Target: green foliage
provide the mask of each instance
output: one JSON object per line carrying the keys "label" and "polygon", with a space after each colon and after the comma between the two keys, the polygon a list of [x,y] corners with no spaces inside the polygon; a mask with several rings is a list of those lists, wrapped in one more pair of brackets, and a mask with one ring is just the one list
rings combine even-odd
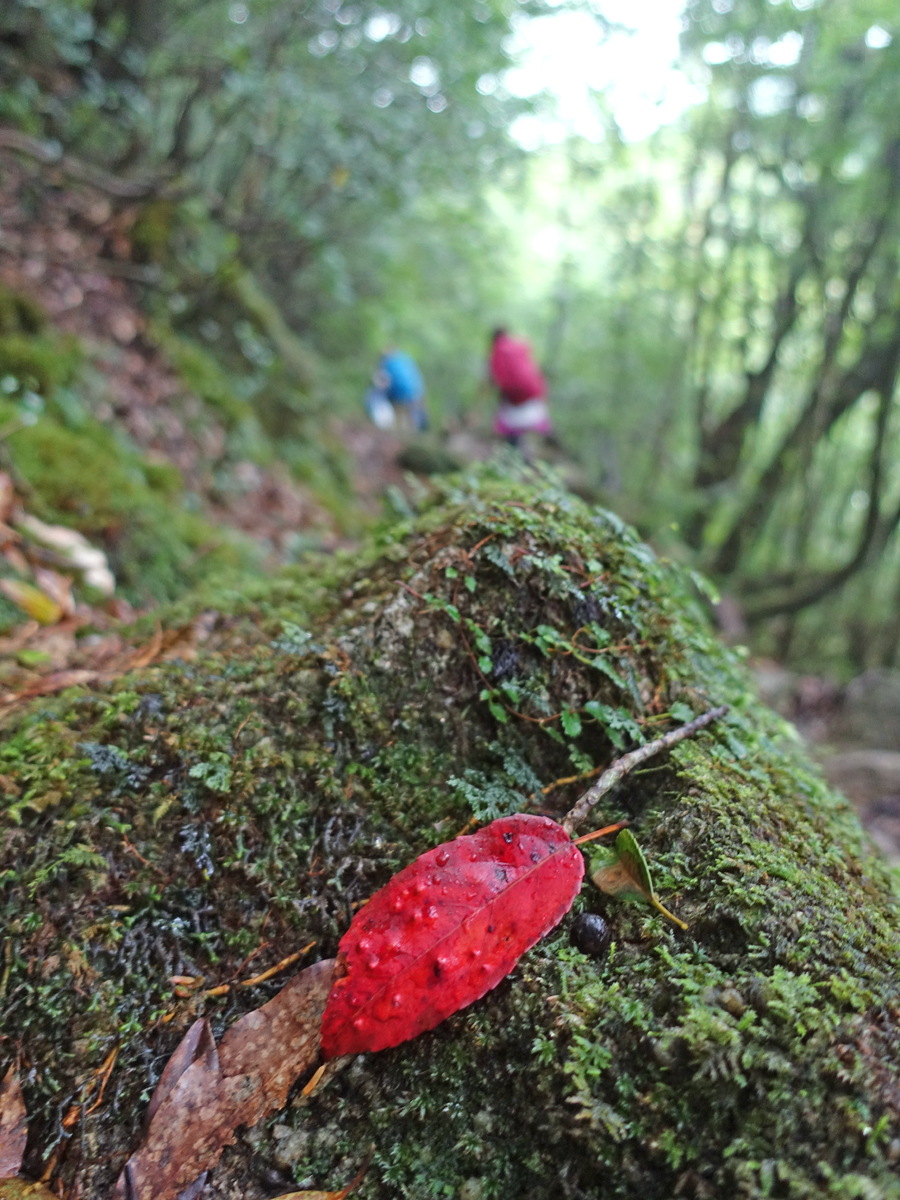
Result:
{"label": "green foliage", "polygon": [[196,342],[175,334],[167,324],[159,323],[153,327],[153,336],[185,384],[231,427],[251,419],[253,412],[251,404],[236,393],[229,375],[214,355]]}

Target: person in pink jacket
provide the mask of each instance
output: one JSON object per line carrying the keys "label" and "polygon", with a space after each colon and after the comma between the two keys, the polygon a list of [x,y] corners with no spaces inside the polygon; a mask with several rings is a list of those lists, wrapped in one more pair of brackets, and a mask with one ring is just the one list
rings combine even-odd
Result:
{"label": "person in pink jacket", "polygon": [[547,391],[546,382],[527,341],[514,338],[503,327],[493,331],[489,367],[489,375],[499,394],[499,405],[494,422],[494,432],[514,446],[519,446],[524,433],[535,432],[546,437],[553,434],[546,397]]}

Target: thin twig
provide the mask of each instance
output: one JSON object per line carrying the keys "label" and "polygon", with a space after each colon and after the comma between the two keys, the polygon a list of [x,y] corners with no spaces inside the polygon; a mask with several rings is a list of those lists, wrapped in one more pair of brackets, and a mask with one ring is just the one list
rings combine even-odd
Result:
{"label": "thin twig", "polygon": [[116,1047],[109,1055],[100,1069],[102,1076],[100,1090],[96,1100],[89,1110],[87,1109],[85,1115],[90,1115],[101,1105],[104,1093],[114,1065],[119,1052],[119,1047]]}
{"label": "thin twig", "polygon": [[299,951],[288,956],[266,971],[249,979],[232,983],[220,985],[201,993],[202,999],[224,995],[234,988],[245,988],[257,985],[266,981],[295,963],[317,943],[313,940]]}
{"label": "thin twig", "polygon": [[622,829],[628,827],[630,823],[628,820],[624,820],[586,834],[572,840],[574,845],[580,845],[607,835],[618,832]]}
{"label": "thin twig", "polygon": [[129,840],[123,833],[123,843],[127,851],[134,855],[143,865],[159,874],[162,879],[167,880],[165,872],[142,856],[133,844]]}
{"label": "thin twig", "polygon": [[729,712],[729,705],[722,705],[703,714],[692,721],[637,749],[614,761],[593,786],[586,791],[560,824],[570,835],[600,799],[605,794],[629,772],[641,763],[696,733]]}
{"label": "thin twig", "polygon": [[602,772],[605,768],[601,765],[584,773],[560,778],[545,786],[541,790],[542,795],[546,795],[552,791],[567,785],[594,777]]}
{"label": "thin twig", "polygon": [[403,581],[399,579],[400,586],[415,597],[421,601],[427,603],[426,598]]}

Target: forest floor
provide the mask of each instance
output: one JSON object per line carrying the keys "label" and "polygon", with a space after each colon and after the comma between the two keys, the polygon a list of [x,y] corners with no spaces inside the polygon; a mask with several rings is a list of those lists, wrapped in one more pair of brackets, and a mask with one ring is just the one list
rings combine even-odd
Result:
{"label": "forest floor", "polygon": [[[46,187],[46,175],[4,154],[0,176],[0,285],[35,302],[56,334],[72,337],[86,358],[84,370],[92,391],[92,415],[151,462],[174,466],[204,516],[213,526],[229,528],[253,543],[265,570],[291,561],[298,543],[329,552],[354,540],[327,505],[277,461],[265,464],[228,454],[228,425],[185,384],[161,345],[140,303],[140,289],[158,285],[157,269],[134,262],[133,229],[138,209],[114,207],[98,192],[88,188]],[[824,680],[794,676],[776,663],[759,663],[755,672],[764,699],[796,723],[809,744],[825,748],[820,756],[830,779],[853,799],[871,833],[894,865],[900,865],[900,731],[870,734],[886,725],[877,715],[878,705],[900,705],[900,683],[871,678],[843,693]],[[193,657],[207,633],[204,615],[185,626],[136,637],[128,627],[138,613],[117,599],[103,606],[76,606],[51,626],[29,619],[0,639],[0,715],[28,698],[165,659]],[[446,430],[422,443],[400,429],[379,430],[360,415],[360,420],[331,418],[328,432],[343,449],[358,528],[367,526],[383,512],[386,492],[402,493],[409,485],[409,471],[440,457],[460,465],[487,458],[497,446],[483,426]],[[577,467],[556,458],[577,483]]]}

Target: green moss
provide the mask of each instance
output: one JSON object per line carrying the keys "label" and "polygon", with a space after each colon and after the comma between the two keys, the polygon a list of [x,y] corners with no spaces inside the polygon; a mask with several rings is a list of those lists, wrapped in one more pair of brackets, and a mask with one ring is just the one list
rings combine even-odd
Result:
{"label": "green moss", "polygon": [[46,315],[40,305],[29,297],[0,285],[0,336],[5,337],[12,334],[34,335],[43,332],[46,324]]}
{"label": "green moss", "polygon": [[173,201],[164,199],[153,199],[143,204],[130,232],[130,239],[135,261],[143,263],[164,263],[168,257],[169,248],[176,222],[177,208]]}
{"label": "green moss", "polygon": [[16,391],[34,391],[47,398],[51,396],[56,388],[70,382],[80,366],[82,355],[75,339],[44,335],[31,336],[19,333],[15,333],[0,337],[0,375],[13,378],[16,382]]}
{"label": "green moss", "polygon": [[[179,470],[170,464],[147,461],[129,443],[90,415],[90,407],[81,396],[89,385],[82,376],[83,353],[77,340],[44,330],[43,317],[26,298],[0,290],[0,424],[8,430],[3,446],[5,465],[14,469],[29,511],[44,520],[77,528],[106,551],[123,596],[136,603],[170,600],[209,573],[228,567],[247,566],[254,560],[251,547],[229,531],[215,527],[181,505],[183,485]],[[37,423],[16,428],[23,416],[33,421]],[[0,604],[0,626],[8,614]]]}
{"label": "green moss", "polygon": [[237,395],[227,374],[212,355],[195,342],[177,334],[164,324],[158,323],[153,326],[153,336],[188,388],[210,406],[220,418],[224,418],[229,426],[252,419],[254,412],[250,403]]}
{"label": "green moss", "polygon": [[59,1136],[59,1118],[113,1047],[121,1048],[102,1104],[74,1129],[61,1165],[63,1183],[102,1196],[138,1135],[140,1106],[188,1022],[204,1010],[218,1032],[277,990],[280,980],[223,999],[175,998],[172,975],[204,976],[204,987],[229,980],[250,952],[259,971],[315,938],[315,955],[332,955],[356,905],[418,853],[493,810],[567,811],[578,787],[538,788],[611,759],[623,729],[639,737],[670,727],[670,707],[731,703],[730,717],[609,795],[597,823],[629,816],[664,902],[691,926],[684,935],[644,906],[617,904],[586,886],[576,905],[605,913],[616,942],[607,960],[588,959],[568,945],[568,922],[538,945],[490,996],[409,1044],[351,1062],[318,1095],[286,1110],[227,1153],[217,1177],[248,1193],[260,1162],[329,1187],[346,1184],[369,1140],[377,1149],[361,1197],[705,1197],[898,1196],[900,1048],[895,900],[850,810],[813,772],[785,724],[752,701],[740,662],[713,639],[686,581],[614,520],[542,481],[495,478],[487,471],[432,492],[412,519],[384,530],[361,554],[219,593],[223,614],[201,661],[154,668],[93,693],[67,693],[16,717],[0,753],[6,796],[0,877],[7,955],[0,1023],[36,1067],[25,1088],[31,1121],[28,1168],[35,1172]]}
{"label": "green moss", "polygon": [[69,429],[48,416],[10,436],[8,444],[14,466],[27,487],[28,510],[41,519],[75,528],[106,550],[122,593],[134,602],[171,599],[203,573],[247,560],[247,551],[227,534],[177,504],[180,482],[177,469],[148,462],[119,442],[114,433],[88,417],[79,430]]}

